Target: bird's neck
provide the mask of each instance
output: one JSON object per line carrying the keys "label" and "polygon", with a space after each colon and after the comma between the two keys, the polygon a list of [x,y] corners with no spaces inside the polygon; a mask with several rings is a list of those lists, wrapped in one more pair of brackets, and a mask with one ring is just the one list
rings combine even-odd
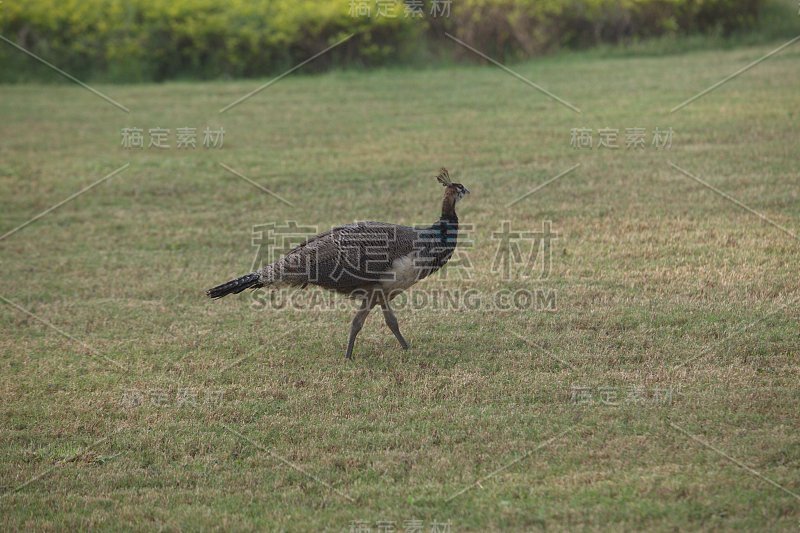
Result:
{"label": "bird's neck", "polygon": [[455,209],[456,199],[454,194],[448,190],[445,194],[442,203],[442,208],[440,221],[444,221],[457,224],[458,218]]}
{"label": "bird's neck", "polygon": [[455,199],[446,195],[443,201],[442,212],[440,218],[433,227],[440,233],[441,240],[447,242],[454,238],[458,231],[458,217],[455,210]]}

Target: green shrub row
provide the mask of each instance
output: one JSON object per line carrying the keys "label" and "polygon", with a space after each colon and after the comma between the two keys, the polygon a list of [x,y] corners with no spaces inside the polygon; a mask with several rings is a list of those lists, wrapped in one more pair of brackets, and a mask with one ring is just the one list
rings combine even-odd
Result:
{"label": "green shrub row", "polygon": [[755,22],[763,0],[464,0],[462,9],[454,12],[454,22],[465,41],[481,43],[482,49],[505,58],[530,56],[552,49],[566,47],[579,48],[601,43],[613,43],[633,39],[680,33],[684,34],[708,32],[726,34]]}
{"label": "green shrub row", "polygon": [[[30,0],[4,3],[0,9],[0,34],[82,79],[132,81],[263,76],[280,72],[353,33],[354,37],[307,67],[316,70],[334,65],[376,65],[425,61],[435,55],[462,55],[466,52],[442,36],[449,31],[478,48],[501,59],[525,57],[560,47],[574,47],[670,33],[716,30],[729,31],[753,23],[762,0],[451,0],[424,0],[421,17],[412,16],[414,0],[398,1],[387,10],[385,0]],[[0,82],[52,77],[53,73],[9,45],[0,42]]]}
{"label": "green shrub row", "polygon": [[562,47],[581,48],[602,43],[615,43],[627,40],[671,34],[684,34],[710,32],[725,34],[755,23],[763,0],[462,0],[460,9],[453,11],[453,23],[460,37],[471,43],[479,43],[484,51],[506,59],[532,56],[546,51]]}

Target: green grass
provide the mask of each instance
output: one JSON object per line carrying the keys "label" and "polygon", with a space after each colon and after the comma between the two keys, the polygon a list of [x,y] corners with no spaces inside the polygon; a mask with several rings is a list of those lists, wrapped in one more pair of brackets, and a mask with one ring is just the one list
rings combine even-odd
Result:
{"label": "green grass", "polygon": [[[97,87],[132,110],[127,115],[79,86],[0,86],[0,178],[3,234],[129,161],[130,168],[2,241],[0,294],[86,344],[72,341],[8,304],[1,307],[0,503],[3,529],[349,529],[351,521],[412,520],[451,522],[453,530],[613,529],[798,529],[800,501],[681,432],[679,427],[794,493],[800,493],[799,376],[797,240],[668,166],[673,162],[795,234],[800,233],[797,173],[800,44],[793,46],[672,115],[668,110],[781,44],[648,58],[554,57],[517,66],[520,73],[582,109],[580,116],[494,67],[454,67],[422,72],[385,71],[288,77],[221,116],[218,110],[258,86],[256,81]],[[558,311],[506,312],[407,310],[397,314],[413,350],[402,353],[378,314],[369,317],[350,363],[342,357],[352,311],[254,311],[247,296],[208,302],[203,290],[250,268],[252,225],[291,219],[322,228],[360,218],[418,224],[436,218],[441,189],[431,177],[445,165],[474,193],[460,205],[461,220],[475,225],[472,279],[435,276],[423,288],[474,288],[486,294],[525,281],[502,282],[490,270],[496,244],[490,237],[504,219],[521,229],[537,229],[548,219],[558,233],[550,276],[538,285],[558,292]],[[122,150],[120,128],[208,126],[228,131],[222,150]],[[570,128],[674,128],[672,150],[572,150]],[[570,399],[575,386],[627,391],[631,387],[674,390],[672,402],[575,403]],[[225,171],[222,162],[297,204],[290,208]],[[506,203],[579,162],[581,166],[511,208]],[[130,390],[167,400],[127,407]],[[180,404],[176,397],[187,388],[198,393],[197,405]],[[503,466],[509,466],[451,501],[449,497]]]}

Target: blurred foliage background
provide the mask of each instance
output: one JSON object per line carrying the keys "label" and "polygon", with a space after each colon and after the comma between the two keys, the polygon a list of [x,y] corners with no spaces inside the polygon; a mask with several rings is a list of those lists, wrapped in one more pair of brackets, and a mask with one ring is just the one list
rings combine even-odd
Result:
{"label": "blurred foliage background", "polygon": [[[358,67],[421,64],[477,58],[445,37],[447,31],[500,61],[521,59],[565,48],[578,49],[609,43],[636,43],[642,39],[708,35],[724,38],[755,26],[764,13],[766,0],[451,0],[400,1],[384,0],[27,0],[5,2],[0,9],[0,34],[82,79],[123,82],[251,77],[275,74],[296,64],[350,34],[356,34],[351,40],[315,61],[305,69],[316,70],[337,66]],[[0,48],[0,81],[52,80],[53,74],[4,42]],[[786,14],[767,10],[776,21]],[[770,24],[773,33],[780,33],[780,25]],[[420,17],[410,9],[421,5]]]}

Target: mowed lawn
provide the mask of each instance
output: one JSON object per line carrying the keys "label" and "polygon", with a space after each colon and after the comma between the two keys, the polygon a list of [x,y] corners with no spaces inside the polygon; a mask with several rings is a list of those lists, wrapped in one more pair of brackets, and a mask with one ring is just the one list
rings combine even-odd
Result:
{"label": "mowed lawn", "polygon": [[[218,111],[268,80],[95,87],[131,110],[127,114],[81,87],[65,84],[0,87],[0,233],[6,233],[122,166],[127,168],[1,241],[0,508],[3,529],[329,529],[414,525],[455,530],[694,529],[797,529],[800,519],[800,411],[798,124],[800,120],[800,45],[791,46],[673,114],[669,110],[775,48],[779,44],[660,57],[624,58],[566,55],[513,66],[516,71],[581,110],[579,114],[493,66],[291,75],[222,114]],[[397,311],[411,350],[401,351],[379,314],[369,316],[351,362],[342,358],[354,304],[338,309],[254,309],[248,294],[209,302],[204,289],[250,270],[253,259],[252,226],[290,221],[321,229],[362,218],[417,225],[437,218],[442,189],[432,177],[444,165],[473,192],[460,206],[461,222],[474,224],[469,275],[438,275],[421,283],[420,289],[474,290],[486,296],[508,288],[540,288],[556,295],[557,310],[422,307]],[[547,220],[556,234],[550,271],[543,279],[503,278],[493,269],[503,220],[515,231],[539,231]],[[121,128],[168,128],[170,149],[127,150],[121,146]],[[175,129],[197,127],[197,149],[177,150]],[[570,147],[572,128],[592,128],[594,149]],[[625,128],[646,128],[645,149],[625,149]],[[201,147],[204,127],[225,129],[223,148]],[[597,148],[600,128],[619,129],[618,149]],[[654,128],[674,131],[670,150],[651,146]],[[221,167],[221,163],[295,205],[290,206]],[[580,164],[512,206],[513,200]]]}

